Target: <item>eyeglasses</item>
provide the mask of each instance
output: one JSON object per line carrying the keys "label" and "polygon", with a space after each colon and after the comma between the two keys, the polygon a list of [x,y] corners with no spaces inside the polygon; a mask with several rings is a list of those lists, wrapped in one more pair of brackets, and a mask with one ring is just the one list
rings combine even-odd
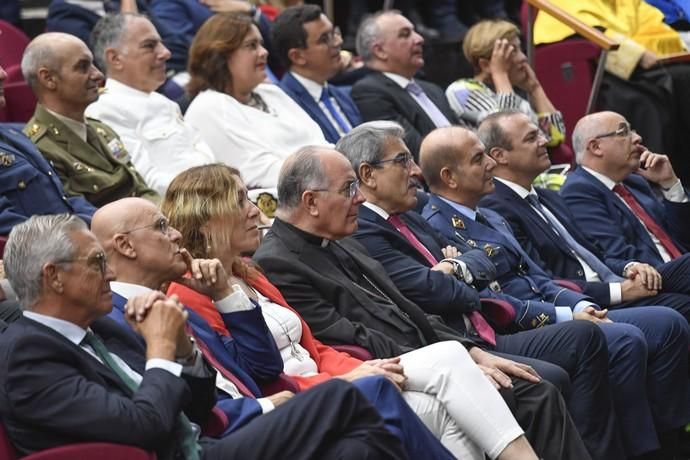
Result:
{"label": "eyeglasses", "polygon": [[167,235],[170,227],[168,220],[164,217],[162,217],[157,220],[154,223],[139,227],[120,233],[125,234],[129,234],[142,229],[152,228],[161,232],[162,234]]}
{"label": "eyeglasses", "polygon": [[91,268],[100,271],[101,276],[105,276],[107,268],[107,255],[103,252],[97,252],[96,254],[89,256],[76,257],[76,258],[68,260],[55,261],[54,264],[62,264],[73,263],[82,261],[86,261],[86,265]]}
{"label": "eyeglasses", "polygon": [[626,137],[631,134],[635,134],[637,132],[633,129],[632,129],[629,123],[622,122],[616,130],[594,136],[593,139],[599,139],[609,137]]}
{"label": "eyeglasses", "polygon": [[[335,191],[335,193],[339,193],[349,199],[354,197],[359,189],[360,181],[357,179],[348,184],[347,188],[339,191]],[[331,192],[331,189],[312,189],[312,191]]]}
{"label": "eyeglasses", "polygon": [[337,26],[327,33],[322,34],[317,40],[316,43],[318,45],[329,45],[335,41],[336,41],[342,37],[340,28]]}
{"label": "eyeglasses", "polygon": [[407,169],[410,169],[413,159],[411,155],[406,153],[402,153],[391,159],[385,160],[380,160],[370,163],[371,166],[378,166],[390,162],[401,166]]}

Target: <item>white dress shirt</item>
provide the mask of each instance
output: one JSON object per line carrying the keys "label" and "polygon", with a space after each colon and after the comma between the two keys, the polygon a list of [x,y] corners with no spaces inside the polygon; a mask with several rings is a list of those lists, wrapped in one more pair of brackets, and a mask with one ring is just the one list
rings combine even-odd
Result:
{"label": "white dress shirt", "polygon": [[285,159],[300,148],[309,145],[331,146],[324,137],[321,129],[298,104],[278,87],[272,84],[262,83],[253,91],[263,99],[269,109],[269,113],[239,102],[230,95],[212,90],[206,90],[197,95],[190,105],[185,115],[185,120],[198,129],[211,148],[217,160],[236,168],[240,171],[253,199],[263,190],[275,195],[280,169]]}
{"label": "white dress shirt", "polygon": [[[322,85],[298,74],[291,71],[291,75],[302,85],[317,104],[334,129],[336,130],[341,137],[346,134],[325,105],[321,100],[322,93],[329,83]],[[344,122],[351,128],[352,128],[347,117],[342,110],[337,101],[334,97],[329,97],[331,103]]]}
{"label": "white dress shirt", "polygon": [[[665,199],[672,202],[683,203],[689,200],[679,179],[675,184],[667,190],[662,188],[662,193]],[[671,256],[655,235],[649,231],[644,223],[635,213],[631,208],[631,211],[638,219],[652,240],[659,254],[664,262],[668,262],[672,260]],[[604,175],[585,166],[580,166],[586,171],[602,183],[607,188],[612,191],[615,186],[616,182]],[[614,192],[620,201],[624,203],[626,207],[630,208],[623,198]]]}
{"label": "white dress shirt", "polygon": [[184,120],[178,104],[156,92],[146,93],[109,78],[106,83],[104,91],[96,102],[92,103],[86,110],[86,116],[98,119],[111,127],[120,137],[131,157],[131,161],[149,186],[163,195],[174,177],[189,168],[215,162],[214,154],[196,129]]}
{"label": "white dress shirt", "polygon": [[[440,125],[434,121],[435,117],[426,109],[420,95],[415,94],[407,90],[408,84],[413,81],[413,79],[409,79],[398,74],[393,73],[389,72],[382,72],[385,76],[391,79],[410,95],[424,112],[429,116],[430,120],[436,124],[438,128],[445,127],[450,125],[449,119],[447,124]],[[429,99],[427,94],[427,98],[431,104],[435,104]],[[440,114],[445,118],[445,115],[441,112],[439,107]]]}
{"label": "white dress shirt", "polygon": [[[524,200],[529,194],[538,195],[532,186],[529,191],[517,183],[498,177],[493,178],[498,180],[510,188]],[[601,282],[599,275],[574,251],[572,253],[581,265],[586,281],[591,282]],[[617,283],[609,283],[610,305],[616,305],[622,302],[622,284]],[[546,206],[542,206],[543,212],[548,215],[543,215],[541,210],[536,208],[527,202],[545,222],[560,222],[557,218]],[[562,230],[568,231],[561,222]]]}
{"label": "white dress shirt", "polygon": [[[225,298],[213,303],[221,313],[229,313],[248,310],[255,308],[254,304],[250,302],[245,294],[237,287],[233,286],[234,292]],[[114,281],[109,284],[112,291],[127,299],[139,295],[148,293],[152,291],[149,287],[128,283]],[[228,394],[234,399],[243,397],[235,384],[231,381],[227,379],[219,372],[216,372],[216,387]],[[194,369],[197,372],[204,367],[202,356],[195,345],[195,361],[191,366],[184,368],[185,372],[191,375],[199,375],[190,369]],[[256,398],[257,401],[261,407],[264,414],[269,412],[275,408],[274,404],[267,398]]]}
{"label": "white dress shirt", "polygon": [[[88,331],[75,324],[65,320],[29,311],[23,311],[24,316],[54,330],[71,342],[83,349],[100,362],[103,363],[101,359],[89,345],[82,342]],[[178,377],[181,375],[183,368],[180,364],[164,359],[154,358],[147,360],[145,368],[147,370],[154,368],[158,368],[163,369]],[[128,364],[113,352],[108,353],[117,364],[135,383],[140,384],[142,380],[142,376],[130,368]]]}

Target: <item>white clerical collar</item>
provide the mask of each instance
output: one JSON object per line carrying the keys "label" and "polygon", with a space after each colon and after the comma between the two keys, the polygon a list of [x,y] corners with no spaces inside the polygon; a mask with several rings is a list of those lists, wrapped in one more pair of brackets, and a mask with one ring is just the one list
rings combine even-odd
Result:
{"label": "white clerical collar", "polygon": [[361,204],[374,212],[385,220],[388,220],[390,214],[382,208],[374,204],[367,201]]}
{"label": "white clerical collar", "polygon": [[593,176],[606,186],[609,190],[613,189],[617,183],[608,177],[588,167],[580,165],[581,169],[582,168]]}
{"label": "white clerical collar", "polygon": [[499,181],[508,187],[521,197],[519,198],[525,199],[528,195],[532,194],[536,195],[536,192],[532,186],[530,186],[530,190],[528,190],[522,186],[516,183],[506,179],[494,176],[494,179]]}
{"label": "white clerical collar", "polygon": [[316,102],[319,102],[323,91],[327,84],[326,85],[322,85],[312,80],[298,74],[294,72],[290,72],[293,77],[303,86]]}
{"label": "white clerical collar", "polygon": [[45,326],[57,332],[79,347],[87,332],[88,331],[71,322],[50,316],[26,310],[22,312],[24,316]]}

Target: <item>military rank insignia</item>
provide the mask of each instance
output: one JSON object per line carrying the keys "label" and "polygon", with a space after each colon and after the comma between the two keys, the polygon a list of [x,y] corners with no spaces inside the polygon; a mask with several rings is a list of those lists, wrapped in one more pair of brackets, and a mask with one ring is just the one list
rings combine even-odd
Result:
{"label": "military rank insignia", "polygon": [[537,328],[542,327],[548,324],[549,318],[549,316],[544,313],[541,313],[531,320],[532,328]]}
{"label": "military rank insignia", "polygon": [[463,230],[465,229],[465,225],[463,220],[459,217],[457,215],[453,215],[452,219],[451,220],[453,227],[459,229]]}
{"label": "military rank insignia", "polygon": [[12,154],[7,153],[0,151],[0,166],[4,167],[8,167],[14,164],[16,160],[15,156]]}
{"label": "military rank insignia", "polygon": [[498,249],[499,248],[496,248],[487,243],[483,248],[484,251],[488,257],[493,257],[496,253]]}

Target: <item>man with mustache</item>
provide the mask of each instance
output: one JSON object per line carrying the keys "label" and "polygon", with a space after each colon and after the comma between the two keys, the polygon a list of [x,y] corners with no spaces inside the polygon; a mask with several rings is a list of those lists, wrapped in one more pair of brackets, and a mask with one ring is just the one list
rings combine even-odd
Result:
{"label": "man with mustache", "polygon": [[405,142],[416,160],[422,139],[427,134],[434,129],[459,123],[448,103],[443,90],[434,84],[413,77],[424,66],[423,51],[424,38],[416,32],[412,23],[397,11],[384,11],[362,21],[357,34],[357,52],[364,60],[366,66],[373,71],[353,85],[352,97],[360,111],[363,121],[382,120],[391,120],[400,123],[405,130]]}
{"label": "man with mustache", "polygon": [[[590,300],[569,306],[561,300],[555,300],[558,323],[570,318],[590,321],[598,324],[607,339],[609,354],[609,379],[614,389],[613,399],[628,457],[637,457],[663,448],[656,458],[672,458],[679,427],[690,419],[690,397],[687,380],[688,365],[687,360],[688,333],[685,320],[674,310],[660,306],[627,308],[606,312]],[[433,131],[423,142],[421,152],[422,170],[432,193],[423,214],[429,223],[455,244],[472,241],[484,248],[490,247],[499,273],[498,279],[504,292],[529,303],[549,300],[550,292],[559,288],[522,249],[501,216],[478,205],[481,198],[492,193],[494,188],[492,174],[496,161],[485,152],[485,147],[475,134],[463,128],[455,127]],[[522,145],[542,146],[532,153],[546,154],[544,147],[546,139],[537,126],[521,114],[514,117],[512,144],[517,148]],[[513,153],[522,155],[529,162],[526,150],[518,149]]]}
{"label": "man with mustache", "polygon": [[612,309],[638,305],[664,305],[674,308],[686,317],[690,317],[690,295],[671,291],[674,283],[661,282],[661,290],[656,286],[657,272],[651,265],[641,263],[631,266],[626,277],[607,266],[602,245],[598,240],[587,237],[561,196],[555,191],[532,186],[534,179],[551,165],[543,139],[525,139],[522,134],[524,127],[529,125],[529,119],[517,112],[503,112],[490,116],[481,126],[477,134],[482,141],[487,152],[497,163],[493,171],[495,191],[481,199],[480,205],[498,212],[508,222],[515,237],[529,257],[551,276],[571,280],[579,285],[601,305]]}
{"label": "man with mustache", "polygon": [[139,196],[155,202],[159,200],[158,194],[148,187],[131,162],[129,154],[117,134],[107,125],[97,120],[84,117],[84,112],[87,106],[98,98],[99,85],[104,77],[93,64],[91,52],[83,42],[74,36],[62,33],[45,33],[37,37],[27,46],[22,61],[22,74],[38,99],[36,111],[24,130],[58,174],[68,195],[81,195],[97,207],[126,196]]}
{"label": "man with mustache", "polygon": [[643,146],[641,138],[622,115],[612,112],[599,112],[585,117],[579,121],[573,133],[573,147],[580,167],[568,176],[561,194],[580,228],[591,241],[595,241],[602,247],[605,264],[618,275],[625,277],[635,274],[641,276],[648,288],[686,294],[690,293],[690,256],[687,251],[690,246],[690,203],[687,192],[678,178],[667,156],[651,153]]}
{"label": "man with mustache", "polygon": [[103,94],[85,110],[88,116],[99,119],[115,129],[132,158],[134,164],[151,187],[163,195],[171,180],[180,172],[190,167],[215,162],[215,156],[197,130],[184,121],[179,105],[156,91],[166,81],[166,64],[171,55],[151,21],[143,16],[135,14],[115,14],[102,17],[92,32],[92,43],[96,62],[108,74]]}

